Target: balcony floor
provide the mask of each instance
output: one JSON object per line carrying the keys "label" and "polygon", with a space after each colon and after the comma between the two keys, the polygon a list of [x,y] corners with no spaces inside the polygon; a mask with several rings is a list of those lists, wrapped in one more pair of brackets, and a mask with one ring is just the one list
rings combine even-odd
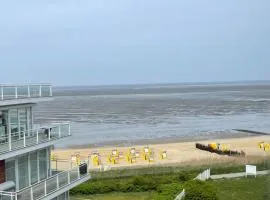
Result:
{"label": "balcony floor", "polygon": [[15,105],[26,104],[30,104],[34,103],[34,104],[42,102],[49,101],[53,100],[53,97],[38,97],[36,98],[29,98],[19,99],[3,100],[1,101],[0,99],[0,107],[10,106]]}

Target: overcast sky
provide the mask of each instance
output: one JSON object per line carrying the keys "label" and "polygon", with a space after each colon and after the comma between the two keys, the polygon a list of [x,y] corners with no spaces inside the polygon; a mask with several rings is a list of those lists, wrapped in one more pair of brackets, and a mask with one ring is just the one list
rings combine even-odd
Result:
{"label": "overcast sky", "polygon": [[270,80],[270,0],[264,0],[114,0],[57,0],[39,1],[35,0],[13,1],[14,0],[0,1],[0,83],[50,82],[56,85],[94,85],[148,83],[193,82],[252,80]]}

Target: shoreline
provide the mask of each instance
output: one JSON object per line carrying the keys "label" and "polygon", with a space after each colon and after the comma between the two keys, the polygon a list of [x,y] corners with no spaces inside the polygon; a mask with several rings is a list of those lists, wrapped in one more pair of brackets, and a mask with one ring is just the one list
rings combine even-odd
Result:
{"label": "shoreline", "polygon": [[239,132],[239,133],[232,134],[234,133],[228,133],[223,135],[219,134],[216,137],[212,135],[209,137],[201,135],[195,137],[193,136],[185,136],[181,137],[181,136],[170,137],[156,138],[147,139],[129,140],[116,140],[104,142],[91,143],[87,144],[79,145],[70,145],[58,147],[56,144],[57,149],[65,150],[66,149],[79,149],[92,148],[113,147],[123,147],[143,145],[154,145],[158,144],[177,143],[191,142],[202,141],[211,140],[228,139],[241,138],[252,137],[256,137],[260,136],[260,135],[252,133],[253,132]]}

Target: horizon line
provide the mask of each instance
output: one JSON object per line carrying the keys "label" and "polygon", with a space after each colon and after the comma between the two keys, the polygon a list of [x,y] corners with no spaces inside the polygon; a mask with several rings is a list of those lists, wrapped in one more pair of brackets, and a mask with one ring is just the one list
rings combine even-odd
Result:
{"label": "horizon line", "polygon": [[217,84],[215,85],[222,84],[227,84],[254,83],[270,83],[270,80],[239,80],[237,81],[211,81],[189,82],[165,82],[147,83],[129,83],[111,84],[81,84],[75,85],[77,84],[71,85],[56,85],[52,84],[53,87],[105,87],[122,86],[134,86],[147,85],[151,86],[152,85],[193,85],[210,84]]}

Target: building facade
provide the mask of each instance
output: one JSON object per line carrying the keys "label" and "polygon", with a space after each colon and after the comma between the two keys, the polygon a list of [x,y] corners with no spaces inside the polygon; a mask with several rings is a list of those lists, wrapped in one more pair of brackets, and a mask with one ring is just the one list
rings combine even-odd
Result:
{"label": "building facade", "polygon": [[33,107],[39,102],[52,100],[52,86],[48,84],[41,84],[37,85],[0,85],[0,200],[69,200],[69,190],[74,187],[90,179],[87,164],[82,164],[67,171],[57,172],[51,168],[50,160],[51,150],[54,144],[71,136],[70,127],[70,123],[56,123],[36,128],[34,122]]}

